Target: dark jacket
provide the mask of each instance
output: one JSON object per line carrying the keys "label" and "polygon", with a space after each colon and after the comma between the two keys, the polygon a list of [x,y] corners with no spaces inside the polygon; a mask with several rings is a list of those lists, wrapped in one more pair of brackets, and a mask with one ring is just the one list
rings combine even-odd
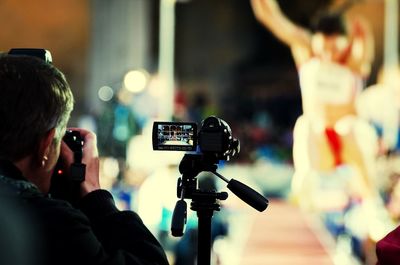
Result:
{"label": "dark jacket", "polygon": [[[155,264],[164,265],[168,264],[165,253],[159,243],[144,225],[138,215],[132,211],[119,211],[116,207],[111,194],[105,190],[94,191],[83,197],[76,208],[66,201],[54,199],[47,195],[42,194],[35,185],[25,179],[17,168],[11,163],[4,161],[0,161],[0,184],[11,190],[7,194],[15,195],[16,199],[20,201],[26,214],[29,213],[29,220],[23,223],[30,227],[36,236],[40,237],[40,241],[35,241],[38,245],[32,246],[36,251],[36,257],[40,264],[131,264],[139,265],[146,264]],[[7,249],[0,249],[0,254]]]}

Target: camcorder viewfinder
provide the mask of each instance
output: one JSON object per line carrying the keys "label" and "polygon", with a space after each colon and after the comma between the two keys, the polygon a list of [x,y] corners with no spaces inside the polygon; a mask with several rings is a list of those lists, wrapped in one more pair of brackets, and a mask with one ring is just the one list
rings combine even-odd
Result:
{"label": "camcorder viewfinder", "polygon": [[152,135],[153,150],[178,151],[196,151],[197,147],[197,124],[192,122],[154,122],[153,125]]}

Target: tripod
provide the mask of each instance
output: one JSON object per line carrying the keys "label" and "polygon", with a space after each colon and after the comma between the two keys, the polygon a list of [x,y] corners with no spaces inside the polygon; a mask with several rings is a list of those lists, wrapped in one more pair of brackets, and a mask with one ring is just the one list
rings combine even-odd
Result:
{"label": "tripod", "polygon": [[233,179],[229,181],[223,176],[216,172],[218,165],[218,160],[213,156],[201,154],[185,154],[179,166],[179,170],[182,175],[178,180],[177,193],[177,197],[181,199],[177,201],[173,214],[171,229],[172,235],[178,237],[182,236],[187,217],[187,205],[184,199],[192,199],[191,205],[191,209],[197,212],[198,220],[198,242],[197,265],[210,265],[211,255],[211,222],[214,211],[220,211],[219,200],[226,200],[228,197],[228,193],[224,192],[198,190],[197,185],[197,181],[196,176],[201,172],[206,171],[212,173],[228,183],[228,188],[241,199],[260,212],[264,211],[268,205],[268,200],[254,190],[240,182]]}

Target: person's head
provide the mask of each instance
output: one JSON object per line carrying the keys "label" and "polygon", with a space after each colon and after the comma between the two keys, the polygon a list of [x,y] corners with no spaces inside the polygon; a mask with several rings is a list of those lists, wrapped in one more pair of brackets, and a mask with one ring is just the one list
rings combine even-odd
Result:
{"label": "person's head", "polygon": [[316,17],[313,23],[312,27],[313,31],[312,42],[312,49],[314,54],[325,59],[334,61],[338,62],[343,59],[343,58],[348,51],[350,43],[347,32],[347,28],[342,13],[336,12],[327,12],[329,13],[324,13]]}
{"label": "person's head", "polygon": [[[33,164],[37,162],[39,167],[43,166],[43,162],[47,163],[46,170],[50,171],[54,166],[59,154],[61,140],[64,134],[66,126],[73,108],[73,95],[64,75],[55,67],[41,59],[29,56],[13,55],[0,55],[0,158],[15,162],[30,157]],[[44,143],[43,139],[48,139],[48,149]]]}

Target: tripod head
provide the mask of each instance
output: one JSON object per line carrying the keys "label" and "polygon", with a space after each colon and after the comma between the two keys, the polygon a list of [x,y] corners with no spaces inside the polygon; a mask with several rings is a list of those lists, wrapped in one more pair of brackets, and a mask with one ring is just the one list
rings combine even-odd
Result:
{"label": "tripod head", "polygon": [[220,200],[226,200],[229,195],[225,192],[207,191],[199,190],[197,186],[197,175],[203,171],[210,172],[217,176],[228,184],[227,188],[231,191],[238,197],[252,207],[261,212],[267,208],[268,204],[268,200],[256,191],[244,184],[234,179],[229,180],[217,172],[218,164],[219,160],[215,156],[211,156],[203,154],[185,154],[179,165],[179,170],[182,175],[182,177],[178,179],[177,192],[177,197],[181,199],[177,203],[173,214],[171,230],[173,236],[182,236],[187,216],[187,205],[184,199],[192,199],[191,209],[196,211],[203,210],[211,210],[211,217],[214,210],[220,211],[220,207],[217,201]]}

